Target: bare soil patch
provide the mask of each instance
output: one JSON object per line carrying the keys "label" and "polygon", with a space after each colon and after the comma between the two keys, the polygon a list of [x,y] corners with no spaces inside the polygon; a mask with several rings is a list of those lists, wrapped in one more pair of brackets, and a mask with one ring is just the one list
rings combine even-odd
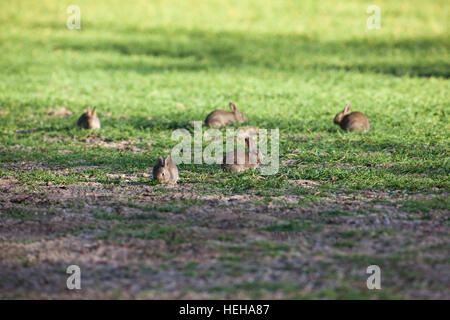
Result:
{"label": "bare soil patch", "polygon": [[[243,298],[262,297],[270,299],[312,297],[322,291],[348,287],[362,295],[367,294],[365,268],[370,264],[381,264],[384,274],[386,294],[408,298],[449,299],[448,237],[449,231],[446,221],[449,212],[440,208],[426,213],[408,212],[396,203],[410,199],[433,199],[434,195],[416,195],[412,197],[396,191],[388,192],[362,191],[356,194],[341,193],[307,202],[302,195],[289,194],[268,199],[252,192],[229,195],[215,194],[213,189],[200,184],[184,183],[169,188],[142,183],[143,174],[108,173],[110,179],[120,179],[120,184],[89,182],[65,185],[41,184],[35,189],[24,186],[16,178],[7,176],[0,179],[0,296],[36,298],[162,298]],[[65,288],[65,268],[72,264],[80,265],[83,273],[83,292],[72,293]],[[304,189],[318,186],[314,181],[294,180],[292,184]],[[54,170],[60,175],[80,168]]]}

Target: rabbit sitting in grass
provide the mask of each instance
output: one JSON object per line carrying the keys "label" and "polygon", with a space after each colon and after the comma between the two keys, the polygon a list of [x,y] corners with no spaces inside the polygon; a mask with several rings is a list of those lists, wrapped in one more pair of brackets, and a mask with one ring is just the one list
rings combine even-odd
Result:
{"label": "rabbit sitting in grass", "polygon": [[363,113],[359,112],[350,112],[351,105],[348,104],[343,111],[337,114],[334,119],[334,123],[340,126],[342,130],[355,131],[362,131],[367,132],[370,126],[368,119]]}
{"label": "rabbit sitting in grass", "polygon": [[[256,169],[263,160],[263,156],[260,150],[250,150],[249,142],[249,138],[245,139],[246,146],[249,150],[248,152],[240,153],[236,150],[227,153],[223,159],[222,166],[222,170],[229,172],[239,172],[250,169]],[[233,156],[234,162],[230,164],[226,163],[227,158],[231,158]],[[238,161],[238,156],[239,158],[240,161]]]}
{"label": "rabbit sitting in grass", "polygon": [[205,121],[205,125],[209,127],[220,128],[226,126],[230,122],[234,122],[245,123],[247,120],[244,114],[238,110],[234,104],[231,101],[229,104],[231,111],[219,110],[214,110],[206,117]]}
{"label": "rabbit sitting in grass", "polygon": [[99,129],[100,127],[100,121],[96,113],[96,108],[95,106],[91,112],[91,110],[89,106],[88,106],[85,113],[83,113],[80,117],[77,122],[77,126],[78,126],[85,129]]}
{"label": "rabbit sitting in grass", "polygon": [[164,184],[176,184],[179,178],[178,169],[176,165],[172,162],[169,154],[165,159],[161,156],[158,157],[158,161],[153,168],[153,179],[158,181]]}

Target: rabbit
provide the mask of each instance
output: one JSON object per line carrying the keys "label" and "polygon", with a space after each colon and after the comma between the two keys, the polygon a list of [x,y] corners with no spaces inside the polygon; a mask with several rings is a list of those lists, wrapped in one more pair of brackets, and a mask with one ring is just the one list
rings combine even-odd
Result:
{"label": "rabbit", "polygon": [[91,112],[91,110],[89,106],[88,106],[85,113],[83,113],[80,117],[77,122],[77,126],[81,127],[85,129],[99,129],[100,127],[100,121],[96,113],[96,108],[95,106]]}
{"label": "rabbit", "polygon": [[161,156],[158,157],[158,161],[153,168],[153,179],[165,184],[176,184],[179,178],[178,169],[176,165],[172,162],[169,154],[165,159]]}
{"label": "rabbit", "polygon": [[350,106],[352,105],[348,104],[343,111],[337,114],[334,119],[334,124],[340,125],[341,129],[345,130],[354,131],[363,131],[368,132],[370,127],[368,119],[363,113],[359,112],[350,112]]}
{"label": "rabbit", "polygon": [[[222,168],[224,171],[231,172],[239,172],[250,169],[256,169],[259,163],[263,162],[263,156],[260,150],[253,151],[255,150],[250,151],[249,142],[249,137],[244,140],[249,151],[243,153],[244,158],[244,163],[240,164],[238,162],[238,158],[239,154],[237,150],[232,151],[226,154],[223,159]],[[234,164],[226,164],[227,157],[231,157],[234,153]],[[252,161],[256,160],[256,163],[250,163],[251,159]],[[251,155],[255,156],[252,160]],[[239,161],[239,162],[243,162],[243,161]]]}
{"label": "rabbit", "polygon": [[231,111],[219,110],[214,110],[206,117],[205,121],[205,125],[209,127],[221,128],[226,125],[230,122],[234,122],[245,123],[247,120],[244,114],[238,110],[234,104],[231,101],[229,104]]}

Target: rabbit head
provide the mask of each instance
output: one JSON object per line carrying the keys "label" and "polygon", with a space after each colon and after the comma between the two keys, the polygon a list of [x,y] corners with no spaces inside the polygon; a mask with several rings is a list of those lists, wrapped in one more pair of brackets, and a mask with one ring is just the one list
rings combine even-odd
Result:
{"label": "rabbit head", "polygon": [[162,183],[166,183],[170,182],[171,178],[171,174],[169,166],[170,161],[170,155],[168,155],[165,159],[161,156],[158,157],[158,161],[156,165],[153,169],[153,178],[158,181]]}
{"label": "rabbit head", "polygon": [[347,104],[343,111],[337,114],[336,115],[334,119],[334,123],[339,125],[344,117],[345,116],[350,113],[351,104]]}

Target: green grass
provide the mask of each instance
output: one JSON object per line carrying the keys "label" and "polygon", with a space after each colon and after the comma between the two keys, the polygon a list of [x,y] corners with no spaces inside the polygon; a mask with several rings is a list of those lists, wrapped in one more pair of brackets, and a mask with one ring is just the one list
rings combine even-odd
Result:
{"label": "green grass", "polygon": [[[1,6],[0,22],[2,27],[0,50],[2,71],[0,95],[2,146],[0,161],[44,161],[49,164],[70,167],[77,163],[105,166],[107,171],[117,169],[133,172],[140,171],[153,164],[157,156],[177,143],[169,138],[173,129],[187,127],[190,120],[202,120],[213,108],[224,108],[231,99],[245,112],[251,125],[281,129],[281,159],[292,159],[305,166],[282,167],[277,175],[260,179],[254,174],[235,175],[224,182],[218,166],[182,166],[181,179],[190,179],[189,171],[199,173],[194,180],[223,188],[230,187],[232,192],[283,186],[283,180],[297,178],[326,181],[334,188],[421,191],[433,188],[448,189],[449,121],[448,77],[450,44],[442,5],[415,3],[401,4],[381,3],[383,24],[381,30],[367,30],[365,26],[365,2],[330,4],[335,10],[326,10],[328,5],[311,2],[256,5],[250,12],[242,11],[253,3],[227,5],[216,2],[195,5],[183,14],[169,5],[149,4],[139,1],[126,5],[79,2],[82,12],[82,30],[65,29],[64,2],[45,1],[39,5],[29,2]],[[136,154],[98,147],[87,147],[82,140],[89,134],[74,127],[75,120],[87,104],[97,106],[103,124],[99,134],[112,141],[124,139],[141,140],[153,144],[148,151]],[[347,103],[368,115],[373,129],[366,135],[342,133],[332,122],[332,117]],[[3,170],[2,175],[17,174],[22,181],[53,181],[57,183],[83,181],[83,174],[56,177],[37,170],[26,175]],[[74,112],[74,116],[65,118],[46,118],[47,110],[61,104]],[[230,19],[252,22],[249,26],[231,23]],[[212,10],[208,18],[201,17],[202,10]],[[167,15],[167,21],[158,16],[162,9]],[[42,140],[50,137],[58,137],[52,142]],[[32,148],[11,149],[15,145]],[[35,132],[17,133],[29,129]],[[350,166],[362,166],[357,171]],[[101,180],[99,172],[94,173]]]}
{"label": "green grass", "polygon": [[450,202],[448,197],[440,196],[427,199],[413,199],[402,201],[398,203],[402,208],[404,210],[410,212],[417,212],[428,213],[432,210],[446,210],[446,211],[450,210]]}
{"label": "green grass", "polygon": [[356,300],[379,299],[387,300],[388,299],[401,299],[401,297],[392,293],[387,291],[373,292],[369,292],[363,289],[357,289],[350,287],[339,287],[331,289],[325,289],[318,292],[312,292],[300,294],[302,288],[293,283],[282,281],[278,282],[245,282],[238,285],[222,286],[218,286],[211,288],[211,291],[216,292],[226,292],[229,294],[235,294],[240,291],[246,290],[245,291],[250,292],[250,296],[254,299],[259,299],[264,296],[265,292],[272,292],[281,291],[287,293],[291,299],[331,299]]}

